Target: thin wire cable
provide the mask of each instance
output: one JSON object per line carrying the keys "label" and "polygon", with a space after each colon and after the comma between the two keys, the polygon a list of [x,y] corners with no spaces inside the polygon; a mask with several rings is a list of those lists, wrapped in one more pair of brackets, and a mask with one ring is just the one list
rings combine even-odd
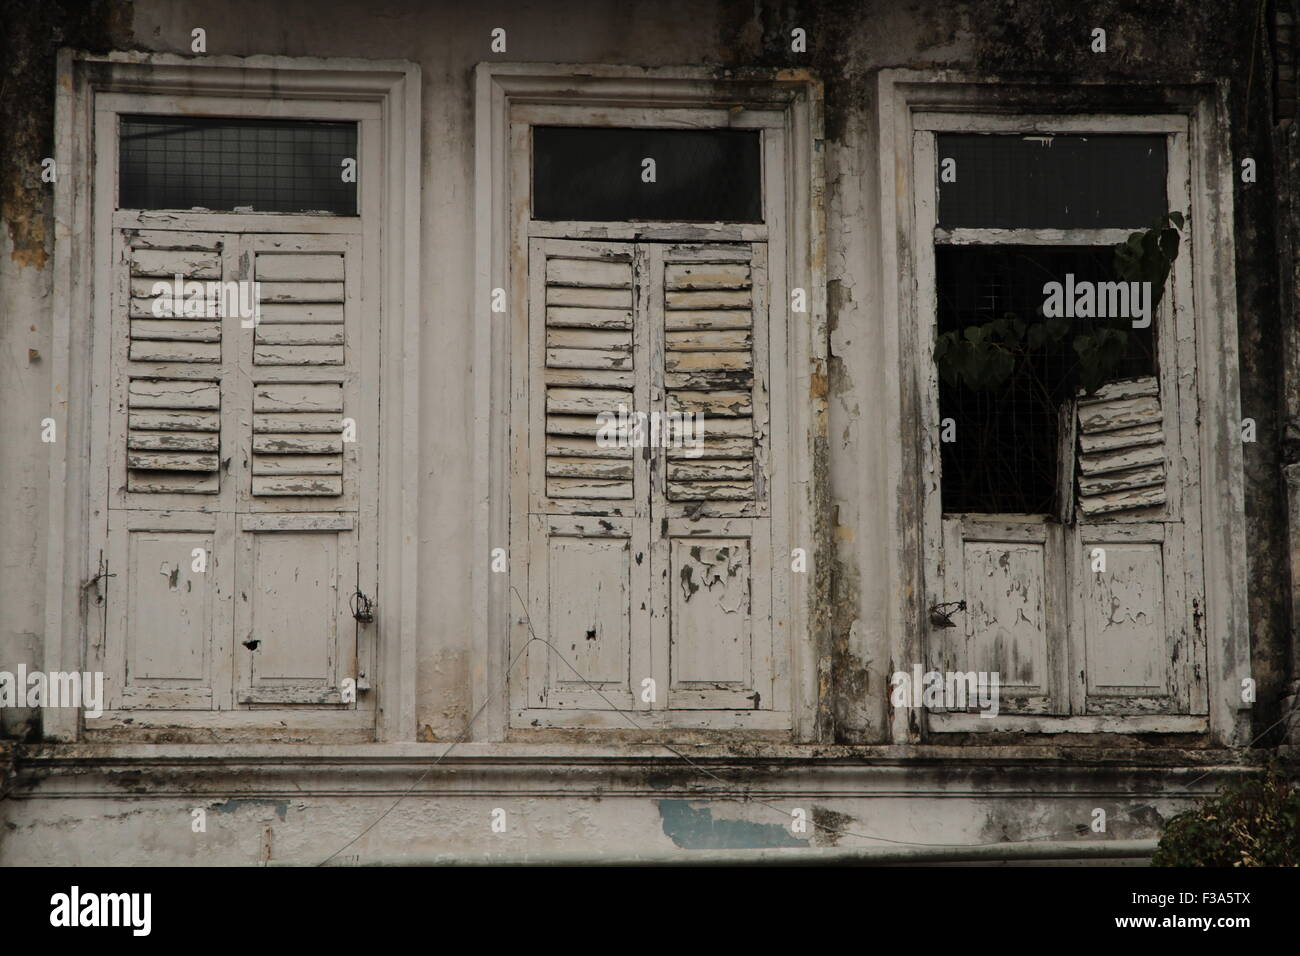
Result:
{"label": "thin wire cable", "polygon": [[[583,676],[551,642],[537,636],[525,603],[513,585],[510,589],[521,605],[530,636],[510,663],[503,678],[502,687],[507,686],[510,673],[531,644],[536,641],[546,646],[585,684],[635,729],[643,731],[648,729],[635,721],[629,712],[617,707],[602,691]],[[392,812],[458,745],[466,740],[475,722],[489,704],[496,699],[498,691],[489,695],[471,717],[464,730],[406,791],[399,795],[389,808],[355,837],[317,865],[323,866],[368,833]],[[1009,841],[970,843],[939,843],[899,840],[846,829],[839,829],[809,820],[815,829],[838,836],[848,836],[896,845],[952,849],[977,848],[1003,845]],[[707,768],[698,764],[682,751],[664,742],[654,743],[679,758],[694,770],[728,788],[735,786]],[[771,810],[788,819],[791,814],[770,802],[754,798],[749,791],[728,789],[728,793],[741,795],[746,800]],[[1246,746],[1247,750],[1281,723],[1292,720],[1300,711],[1298,707],[1289,715],[1273,723]],[[1061,834],[1054,832],[1011,842],[1029,843],[1055,839]],[[1214,771],[1210,769],[1186,785],[1191,787]]]}

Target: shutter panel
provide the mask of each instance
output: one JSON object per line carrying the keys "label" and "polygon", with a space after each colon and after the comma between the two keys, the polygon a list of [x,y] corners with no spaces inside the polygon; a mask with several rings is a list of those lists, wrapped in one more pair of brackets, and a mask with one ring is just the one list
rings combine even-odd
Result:
{"label": "shutter panel", "polygon": [[714,718],[715,726],[743,726],[754,712],[780,708],[773,686],[777,655],[773,644],[772,535],[766,491],[768,377],[766,245],[761,243],[695,243],[649,247],[651,318],[656,379],[652,392],[664,398],[655,408],[673,414],[703,415],[703,445],[670,442],[654,452],[653,511],[667,516],[652,525],[655,617],[651,620],[655,672],[662,704],[673,710],[728,710],[740,713]]}
{"label": "shutter panel", "polygon": [[[342,706],[341,680],[369,669],[369,657],[359,654],[349,600],[357,587],[373,598],[377,589],[373,517],[377,485],[377,350],[357,334],[364,307],[359,236],[122,230],[118,231],[111,353],[113,464],[126,479],[111,485],[107,555],[111,568],[105,656],[111,707],[222,710],[245,705]],[[180,275],[182,283],[225,283],[191,287],[176,314],[159,314],[155,285]],[[203,571],[195,566],[194,551],[204,551]]]}
{"label": "shutter panel", "polygon": [[248,375],[240,417],[246,474],[242,477],[236,539],[236,580],[242,598],[235,607],[236,703],[341,706],[341,681],[368,668],[358,660],[358,628],[348,604],[356,588],[375,597],[374,472],[377,461],[377,351],[362,337],[362,319],[368,313],[361,291],[362,256],[356,236],[250,235],[243,237],[245,263],[259,288],[261,305],[256,327],[245,331],[242,356]]}
{"label": "shutter panel", "polygon": [[[594,499],[629,502],[634,496],[633,449],[596,440],[606,415],[624,420],[638,409],[635,393],[636,362],[633,353],[634,278],[631,245],[551,242],[545,245],[539,269],[537,294],[544,300],[544,328],[538,330],[542,355],[545,418],[541,429],[545,434],[545,496],[551,499]],[[631,438],[627,426],[620,426],[624,437]]]}
{"label": "shutter panel", "polygon": [[[971,515],[944,517],[940,591],[931,595],[931,604],[966,601],[965,611],[948,609],[952,628],[926,621],[930,636],[926,669],[942,672],[998,674],[1000,714],[1055,714],[1068,712],[1068,696],[1065,692],[1065,616],[1069,610],[1063,594],[1062,527],[1045,521],[1002,521]],[[930,708],[936,726],[942,728],[941,708]],[[973,702],[967,710],[979,709]]]}
{"label": "shutter panel", "polygon": [[[526,567],[532,632],[554,647],[529,651],[527,689],[516,697],[516,721],[534,727],[543,709],[548,726],[623,727],[618,718],[600,713],[614,707],[654,712],[702,712],[683,717],[699,727],[786,726],[789,699],[775,633],[768,473],[766,245],[762,243],[643,244],[534,239],[529,247],[527,419],[514,427],[526,436],[530,510],[525,551],[511,567]],[[672,427],[685,415],[703,415],[703,436],[684,434]],[[646,677],[655,680],[655,701],[640,698]],[[517,648],[530,636],[520,627]]]}
{"label": "shutter panel", "polygon": [[[224,276],[221,240],[209,235],[155,233],[124,237],[119,261],[126,273],[126,290],[115,309],[119,322],[125,304],[127,336],[125,356],[116,353],[118,368],[126,373],[126,491],[143,494],[216,494],[219,490],[222,359],[222,324],[218,295]],[[179,288],[183,300],[173,294]]]}
{"label": "shutter panel", "polygon": [[1081,395],[1078,402],[1079,438],[1079,512],[1084,519],[1162,505],[1166,504],[1165,473],[1164,423],[1157,378],[1151,376],[1104,385],[1092,396]]}
{"label": "shutter panel", "polygon": [[256,496],[337,496],[342,494],[343,457],[342,452],[343,388],[341,383],[268,383],[254,387],[252,452],[252,493]]}
{"label": "shutter panel", "polygon": [[645,602],[649,591],[647,463],[640,450],[629,445],[635,438],[634,414],[647,408],[647,346],[636,317],[645,313],[645,284],[636,267],[639,258],[634,244],[537,239],[530,242],[528,319],[530,364],[528,428],[531,513],[527,549],[529,612],[536,635],[550,641],[564,660],[545,646],[529,654],[526,707],[594,711],[635,707],[634,685],[650,673]]}
{"label": "shutter panel", "polygon": [[[253,274],[259,285],[263,305],[255,331],[252,355],[254,377],[251,444],[252,494],[256,497],[336,497],[344,494],[343,418],[360,350],[347,336],[358,324],[346,320],[356,308],[355,300],[345,304],[345,288],[349,277],[348,256],[342,251],[317,251],[281,241],[275,247],[253,251]],[[271,369],[339,370],[304,376],[281,372],[271,377]]]}
{"label": "shutter panel", "polygon": [[[113,577],[105,580],[104,652],[107,707],[116,708],[203,710],[229,706],[232,558],[230,551],[234,485],[222,465],[231,457],[230,396],[236,357],[221,310],[222,284],[233,279],[235,260],[229,236],[196,231],[114,230],[113,282],[109,296],[108,502],[104,558]],[[92,550],[92,564],[102,557]]]}
{"label": "shutter panel", "polygon": [[220,415],[220,383],[215,381],[132,377],[128,385],[128,422],[127,447],[128,489],[133,492],[216,493],[219,489]]}
{"label": "shutter panel", "polygon": [[765,246],[734,245],[676,246],[666,251],[662,277],[663,329],[663,373],[667,413],[704,416],[706,422],[703,449],[669,447],[666,468],[666,496],[669,501],[756,502],[755,441],[754,258],[755,249],[761,254]]}
{"label": "shutter panel", "polygon": [[[1076,652],[1085,661],[1080,692],[1084,713],[1106,715],[1181,714],[1206,713],[1203,669],[1194,663],[1204,658],[1189,605],[1202,599],[1195,584],[1188,588],[1189,532],[1168,483],[1169,468],[1167,434],[1177,434],[1177,424],[1162,405],[1159,379],[1153,376],[1110,383],[1079,401],[1079,521],[1074,542],[1076,568],[1073,623]],[[1097,561],[1104,560],[1105,570],[1094,569]]]}

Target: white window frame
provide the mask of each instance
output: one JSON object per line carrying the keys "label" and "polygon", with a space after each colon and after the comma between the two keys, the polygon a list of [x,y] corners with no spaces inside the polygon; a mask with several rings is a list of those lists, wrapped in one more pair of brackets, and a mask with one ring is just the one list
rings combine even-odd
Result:
{"label": "white window frame", "polygon": [[[787,384],[791,474],[785,476],[791,490],[784,534],[774,531],[773,564],[783,559],[782,548],[804,547],[808,556],[808,573],[789,573],[791,721],[794,740],[813,739],[817,707],[815,611],[813,602],[829,569],[815,516],[816,486],[814,435],[826,435],[826,397],[815,389],[815,375],[826,373],[824,176],[821,155],[821,86],[811,75],[785,71],[780,82],[718,79],[710,70],[679,68],[648,70],[614,66],[483,63],[477,68],[476,151],[475,403],[476,415],[473,590],[475,654],[471,712],[483,715],[472,730],[479,741],[526,737],[528,730],[510,730],[507,687],[512,631],[524,625],[523,607],[513,592],[511,574],[491,571],[492,548],[509,549],[511,523],[527,505],[527,476],[511,472],[512,402],[519,403],[510,363],[519,359],[508,321],[491,311],[492,289],[505,288],[510,303],[527,302],[527,270],[521,267],[529,235],[555,234],[574,239],[692,238],[676,223],[529,224],[525,185],[529,177],[529,155],[512,136],[512,120],[518,107],[532,120],[562,121],[599,111],[606,125],[683,125],[707,128],[753,124],[733,117],[753,111],[781,121],[785,140],[785,194],[781,201],[787,256],[781,267],[785,288],[806,288],[809,312],[791,315]],[[766,240],[767,225],[710,227],[709,239]],[[508,680],[522,679],[522,664]],[[639,711],[637,721],[652,727]]]}
{"label": "white window frame", "polygon": [[[171,212],[116,210],[116,195],[94,190],[101,161],[116,167],[117,144],[95,140],[96,123],[105,106],[119,112],[180,112],[167,106],[182,98],[207,103],[217,115],[300,118],[368,117],[375,134],[367,147],[382,164],[381,190],[367,196],[362,174],[358,200],[365,203],[364,238],[383,243],[383,260],[376,293],[382,304],[380,371],[380,466],[376,496],[381,628],[375,650],[374,719],[363,731],[364,739],[405,740],[415,736],[416,538],[404,532],[417,523],[418,451],[405,437],[418,433],[419,207],[408,200],[420,185],[420,72],[409,62],[267,56],[190,58],[167,54],[87,54],[66,50],[60,53],[55,132],[56,157],[54,287],[51,412],[61,440],[50,446],[50,522],[48,538],[44,664],[46,670],[82,670],[87,660],[84,592],[98,570],[87,565],[97,483],[105,477],[92,469],[94,401],[107,399],[93,392],[97,324],[94,279],[107,269],[109,225],[185,227],[190,219],[208,229],[247,230],[253,217],[260,229],[311,222],[303,231],[325,233],[347,227],[344,217],[205,213],[199,217]],[[267,724],[265,711],[217,711],[185,715],[185,725],[222,731]],[[70,741],[86,734],[80,709],[43,708],[45,739]],[[356,733],[356,712],[307,712],[294,715],[293,730]],[[147,730],[154,721],[175,727],[178,715],[132,712],[132,728]]]}
{"label": "white window frame", "polygon": [[[983,78],[909,70],[884,70],[878,79],[879,173],[883,291],[883,367],[888,378],[885,433],[901,436],[887,447],[888,494],[898,513],[888,558],[892,600],[888,609],[891,658],[895,661],[925,661],[924,540],[927,429],[938,425],[928,421],[929,350],[917,340],[925,297],[934,297],[934,271],[920,269],[919,244],[935,241],[917,230],[916,200],[935,173],[915,167],[914,134],[920,128],[1051,133],[1085,128],[1105,132],[1186,130],[1193,273],[1186,281],[1196,323],[1195,353],[1199,407],[1200,509],[1206,605],[1201,621],[1207,651],[1208,719],[1087,716],[1060,718],[1000,718],[998,728],[1042,732],[1208,732],[1213,743],[1224,746],[1244,745],[1249,735],[1249,706],[1241,701],[1241,679],[1250,676],[1248,611],[1246,605],[1245,536],[1232,216],[1233,180],[1230,148],[1226,138],[1226,87],[1222,84],[1131,89],[1091,87],[1065,110],[1058,91],[1039,84],[1012,85]],[[891,737],[897,743],[918,743],[929,734],[917,711],[899,707],[892,712]]]}

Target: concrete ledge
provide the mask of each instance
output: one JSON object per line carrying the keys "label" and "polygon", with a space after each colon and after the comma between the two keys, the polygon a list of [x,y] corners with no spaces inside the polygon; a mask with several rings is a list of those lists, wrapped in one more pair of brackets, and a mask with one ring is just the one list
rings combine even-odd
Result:
{"label": "concrete ledge", "polygon": [[[1154,839],[1093,841],[1056,841],[1009,843],[978,847],[954,848],[944,847],[824,848],[680,850],[676,851],[635,853],[625,855],[559,851],[539,856],[469,856],[448,854],[422,858],[369,861],[365,865],[391,867],[482,866],[736,866],[759,865],[792,866],[882,865],[1033,862],[1039,864],[1084,862],[1096,865],[1146,865],[1159,842]],[[291,866],[296,864],[276,863],[272,866]]]}

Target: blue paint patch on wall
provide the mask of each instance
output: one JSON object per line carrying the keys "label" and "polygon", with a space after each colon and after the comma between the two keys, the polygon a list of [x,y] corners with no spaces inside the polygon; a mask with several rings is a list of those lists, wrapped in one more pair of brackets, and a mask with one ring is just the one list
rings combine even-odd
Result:
{"label": "blue paint patch on wall", "polygon": [[806,847],[810,845],[806,839],[795,838],[786,827],[779,824],[756,823],[744,820],[718,820],[713,817],[712,809],[708,806],[698,809],[691,806],[691,801],[674,799],[657,800],[664,833],[679,847],[687,849],[753,849],[783,847]]}
{"label": "blue paint patch on wall", "polygon": [[211,806],[215,811],[222,814],[235,813],[241,809],[260,806],[271,806],[280,820],[284,821],[287,815],[288,801],[249,798],[247,799],[231,798]]}

